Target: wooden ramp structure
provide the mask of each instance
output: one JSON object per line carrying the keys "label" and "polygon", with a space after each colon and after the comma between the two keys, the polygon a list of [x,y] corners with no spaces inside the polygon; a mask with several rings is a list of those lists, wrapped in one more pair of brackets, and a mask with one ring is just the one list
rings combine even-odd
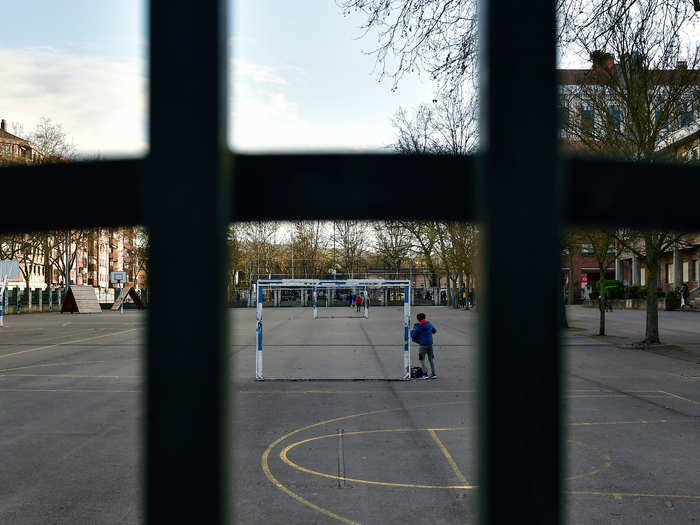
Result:
{"label": "wooden ramp structure", "polygon": [[69,312],[72,313],[101,313],[102,311],[94,287],[90,286],[83,286],[71,285],[68,289],[61,308],[61,313]]}
{"label": "wooden ramp structure", "polygon": [[137,308],[141,309],[145,307],[139,296],[133,286],[127,286],[122,289],[119,297],[115,301],[111,309],[114,310],[119,310],[123,302],[127,297],[131,298],[133,302]]}

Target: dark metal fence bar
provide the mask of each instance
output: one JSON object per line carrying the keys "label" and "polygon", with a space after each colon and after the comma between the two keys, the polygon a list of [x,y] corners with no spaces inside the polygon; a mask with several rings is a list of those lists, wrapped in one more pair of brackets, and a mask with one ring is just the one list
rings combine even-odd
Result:
{"label": "dark metal fence bar", "polygon": [[473,173],[474,157],[439,155],[349,154],[240,155],[236,156],[235,194],[236,198],[234,220],[255,218],[277,219],[342,218],[366,219],[475,218],[474,207],[473,177],[454,175]]}
{"label": "dark metal fence bar", "polygon": [[[230,193],[231,221],[343,218],[370,219],[402,218],[409,219],[435,218],[461,220],[477,220],[475,176],[477,156],[365,154],[237,154],[233,173],[235,185]],[[55,188],[57,181],[69,181],[68,186],[75,188],[75,199],[60,193],[29,203],[24,199],[8,199],[2,204],[3,231],[27,231],[50,228],[135,225],[144,223],[147,210],[160,207],[159,196],[139,191],[145,183],[148,159],[83,162],[45,166],[7,167],[2,172],[4,180],[30,181],[33,187]],[[698,220],[692,207],[678,205],[680,201],[658,194],[659,176],[680,188],[693,188],[696,167],[680,163],[638,163],[613,159],[569,158],[562,162],[566,168],[566,223],[574,226],[615,225],[654,227],[697,228]],[[654,213],[648,213],[644,204],[650,200],[654,201]]]}
{"label": "dark metal fence bar", "polygon": [[[561,462],[560,361],[558,346],[559,232],[561,216],[557,143],[555,58],[554,41],[555,18],[551,2],[530,2],[526,6],[514,0],[497,2],[481,1],[483,52],[481,70],[481,135],[483,154],[478,173],[479,206],[484,225],[485,287],[482,291],[479,404],[479,522],[497,524],[517,521],[554,525],[560,522]],[[514,282],[532,287],[527,309],[510,298]],[[537,257],[523,256],[534,251]]]}
{"label": "dark metal fence bar", "polygon": [[144,219],[142,197],[142,188],[147,162],[143,159],[64,163],[40,166],[5,167],[0,171],[3,190],[17,185],[17,192],[31,188],[31,194],[36,195],[38,190],[45,191],[40,200],[3,196],[0,208],[2,227],[5,231],[27,231],[68,227],[119,226],[143,224]]}
{"label": "dark metal fence bar", "polygon": [[[569,177],[567,197],[568,204],[567,223],[579,226],[587,225],[632,226],[652,228],[656,227],[691,228],[697,229],[700,224],[697,209],[685,199],[681,198],[679,192],[691,191],[697,185],[698,168],[687,164],[664,162],[648,163],[606,159],[579,158],[569,160]],[[670,194],[659,189],[663,186],[675,189]],[[653,203],[652,212],[649,211],[648,203]]]}
{"label": "dark metal fence bar", "polygon": [[[230,441],[227,432],[228,413],[225,298],[225,227],[230,214],[229,155],[226,149],[226,23],[225,0],[151,0],[150,127],[151,158],[146,183],[148,202],[146,217],[151,233],[151,285],[152,297],[148,329],[145,459],[146,520],[151,523],[226,523],[229,506],[228,475]],[[194,269],[181,247],[196,246],[198,263]],[[185,312],[182,307],[183,295],[199,308]]]}

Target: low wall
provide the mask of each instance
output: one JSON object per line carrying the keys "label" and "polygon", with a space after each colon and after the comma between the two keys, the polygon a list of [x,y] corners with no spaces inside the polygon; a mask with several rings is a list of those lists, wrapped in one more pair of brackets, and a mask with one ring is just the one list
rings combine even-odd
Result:
{"label": "low wall", "polygon": [[[617,299],[609,301],[612,304],[613,310],[618,309],[629,309],[646,310],[646,299]],[[583,307],[595,308],[599,307],[597,300],[583,300]],[[659,298],[657,301],[657,308],[660,310],[665,310],[666,302],[665,298]]]}

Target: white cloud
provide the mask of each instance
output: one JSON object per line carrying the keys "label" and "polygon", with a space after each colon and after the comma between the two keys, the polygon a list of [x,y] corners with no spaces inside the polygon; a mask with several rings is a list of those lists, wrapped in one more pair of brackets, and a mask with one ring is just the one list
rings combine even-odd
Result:
{"label": "white cloud", "polygon": [[268,149],[297,149],[304,144],[308,145],[313,130],[309,122],[300,117],[298,104],[289,99],[288,89],[291,83],[304,73],[297,68],[287,67],[275,67],[251,63],[241,59],[232,59],[230,77],[233,91],[231,96],[230,133],[232,147],[239,151],[250,151]]}
{"label": "white cloud", "polygon": [[142,155],[147,149],[147,93],[146,64],[142,59],[121,60],[67,53],[46,47],[36,48],[0,49],[0,63],[3,69],[3,88],[0,92],[0,116],[11,122],[22,122],[26,129],[32,129],[43,115],[60,124],[76,144],[80,153],[87,155],[101,154],[110,157],[124,155]]}
{"label": "white cloud", "polygon": [[[238,151],[303,151],[381,150],[379,139],[375,144],[367,143],[368,134],[365,127],[358,129],[349,123],[328,126],[319,120],[318,113],[310,119],[303,115],[311,109],[303,106],[301,101],[295,100],[291,93],[310,89],[312,80],[307,72],[296,66],[282,66],[276,67],[248,62],[241,59],[233,59],[231,63],[230,75],[233,92],[231,96],[231,117],[229,123],[232,148]],[[343,115],[338,115],[339,122]]]}

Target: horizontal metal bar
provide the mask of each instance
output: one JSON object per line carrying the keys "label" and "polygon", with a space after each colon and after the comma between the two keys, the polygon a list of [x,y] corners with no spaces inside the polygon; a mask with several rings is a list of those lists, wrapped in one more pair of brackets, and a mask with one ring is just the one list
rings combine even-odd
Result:
{"label": "horizontal metal bar", "polygon": [[568,224],[579,226],[607,225],[652,228],[670,227],[680,229],[696,229],[700,227],[700,211],[692,205],[692,200],[684,198],[686,194],[694,192],[700,172],[697,165],[666,162],[662,163],[636,162],[611,159],[574,157],[568,160],[568,186],[565,192],[568,212],[566,216]]}
{"label": "horizontal metal bar", "polygon": [[[465,157],[433,155],[349,154],[236,154],[235,187],[232,193],[233,220],[355,218],[359,219],[436,218],[475,220],[474,185],[475,156]],[[148,198],[140,202],[137,190],[146,178],[148,159],[135,159],[2,168],[3,194],[14,194],[1,201],[0,227],[1,231],[27,231],[71,226],[75,227],[143,224],[145,211],[151,204]],[[691,206],[682,205],[675,195],[694,188],[697,166],[678,163],[644,163],[618,160],[574,157],[565,162],[568,174],[565,191],[568,224],[577,226],[616,225],[655,227],[700,228],[700,213]],[[20,197],[29,186],[36,200]],[[662,183],[672,190],[672,196],[659,190]],[[75,187],[75,193],[65,196],[63,187]],[[654,213],[649,213],[646,204],[651,199]]]}
{"label": "horizontal metal bar", "polygon": [[141,185],[145,178],[147,159],[142,159],[64,163],[36,166],[14,166],[0,169],[1,180],[0,191],[3,197],[0,203],[0,231],[28,231],[52,229],[67,227],[124,226],[141,224],[144,220]]}
{"label": "horizontal metal bar", "polygon": [[268,219],[290,220],[339,218],[368,219],[415,219],[428,218],[475,219],[473,182],[474,158],[464,156],[428,155],[368,154],[270,154],[259,155],[237,154],[235,165],[235,220]]}

